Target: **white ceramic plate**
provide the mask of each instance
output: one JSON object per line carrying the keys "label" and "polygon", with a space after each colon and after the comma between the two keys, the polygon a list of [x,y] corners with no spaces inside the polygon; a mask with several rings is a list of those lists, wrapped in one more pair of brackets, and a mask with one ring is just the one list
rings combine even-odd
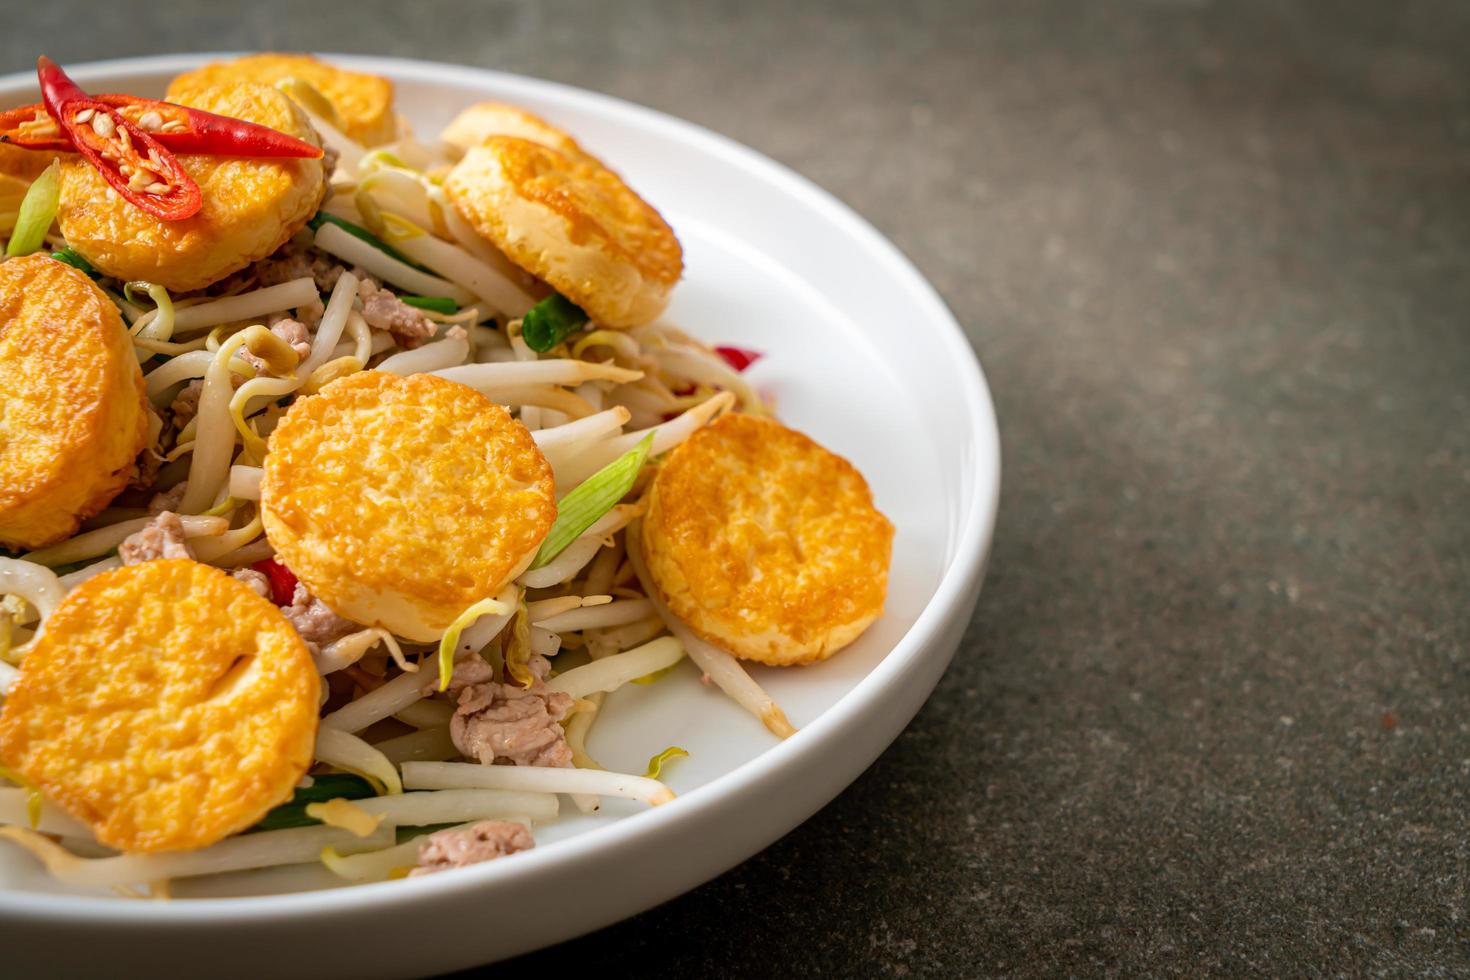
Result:
{"label": "white ceramic plate", "polygon": [[[523,105],[569,130],[661,210],[685,244],[687,271],[665,318],[700,337],[768,351],[749,375],[775,398],[782,418],[857,464],[897,529],[886,614],[856,645],[825,664],[755,673],[802,731],[781,743],[718,692],[700,685],[688,662],[660,683],[618,691],[594,731],[589,750],[608,767],[639,772],[651,755],[674,743],[692,752],[667,771],[678,800],[654,810],[609,804],[598,818],[568,815],[538,833],[538,848],[516,858],[419,879],[321,891],[331,880],[314,867],[256,872],[177,889],[184,897],[167,904],[61,892],[25,854],[0,848],[0,943],[8,973],[156,975],[367,977],[431,973],[506,957],[578,935],[647,909],[719,874],[791,830],[848,785],[896,736],[930,693],[958,644],[980,588],[998,500],[999,454],[993,407],[973,352],[935,292],[896,249],[847,208],[799,176],[739,145],[687,123],[610,98],[550,83],[468,68],[391,59],[328,56],[334,61],[395,79],[400,107],[422,137],[431,137],[461,106],[486,97]],[[160,95],[169,78],[207,56],[171,56],[72,66],[76,79],[92,90]],[[36,100],[33,77],[0,78],[0,107]]]}

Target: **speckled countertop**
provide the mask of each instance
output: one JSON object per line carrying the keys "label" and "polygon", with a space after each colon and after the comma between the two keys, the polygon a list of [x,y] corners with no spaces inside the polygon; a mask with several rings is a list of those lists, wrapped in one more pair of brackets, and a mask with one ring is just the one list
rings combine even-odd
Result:
{"label": "speckled countertop", "polygon": [[907,732],[851,789],[776,846],[698,891],[601,933],[484,972],[497,977],[583,971],[693,976],[1156,974],[1470,975],[1470,302],[1470,12],[1466,3],[1087,2],[967,3],[424,3],[409,17],[405,3],[90,4],[7,4],[0,69],[27,69],[39,46],[61,61],[199,48],[315,48],[436,58],[543,76],[613,93],[700,122],[783,161],[839,194],[897,242],[944,293],[981,354],[997,399],[1007,472],[989,582],[955,664]]}

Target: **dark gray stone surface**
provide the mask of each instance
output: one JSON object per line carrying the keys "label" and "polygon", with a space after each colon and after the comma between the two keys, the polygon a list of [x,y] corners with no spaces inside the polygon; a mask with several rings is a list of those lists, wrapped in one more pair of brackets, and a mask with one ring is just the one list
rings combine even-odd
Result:
{"label": "dark gray stone surface", "polygon": [[659,975],[1470,974],[1466,814],[1470,804],[1470,519],[1470,6],[1463,3],[1094,2],[786,4],[297,3],[96,5],[6,3],[0,69],[25,69],[39,48],[63,61],[197,48],[309,47],[439,58],[543,76],[617,94],[706,124],[791,165],[841,195],[907,251],[947,297],[985,361],[1001,419],[1007,476],[989,583],[955,665],[909,730],[847,793],[772,849],[697,892],[609,930],[486,973],[643,972]]}

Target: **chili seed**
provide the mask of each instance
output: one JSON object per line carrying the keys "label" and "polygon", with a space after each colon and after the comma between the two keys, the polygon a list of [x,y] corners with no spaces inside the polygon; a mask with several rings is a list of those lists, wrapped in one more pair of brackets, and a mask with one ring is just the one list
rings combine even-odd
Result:
{"label": "chili seed", "polygon": [[91,127],[96,135],[105,139],[113,137],[116,131],[115,123],[109,115],[104,113],[94,115],[91,119]]}
{"label": "chili seed", "polygon": [[145,188],[146,192],[155,195],[161,195],[166,193],[169,189],[169,185],[159,182],[154,182]]}
{"label": "chili seed", "polygon": [[143,190],[155,182],[153,174],[146,170],[139,170],[131,174],[128,185],[130,190],[136,191]]}
{"label": "chili seed", "polygon": [[88,122],[95,114],[95,109],[91,108],[87,108],[78,112],[75,117],[75,121],[80,124]]}
{"label": "chili seed", "polygon": [[161,114],[153,110],[146,112],[139,118],[138,123],[139,127],[147,131],[157,131],[163,126],[163,120]]}

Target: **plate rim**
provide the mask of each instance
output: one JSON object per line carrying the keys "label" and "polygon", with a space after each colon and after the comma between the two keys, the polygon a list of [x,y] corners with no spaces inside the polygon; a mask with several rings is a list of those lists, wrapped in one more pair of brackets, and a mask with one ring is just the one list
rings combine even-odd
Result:
{"label": "plate rim", "polygon": [[[885,268],[921,308],[964,382],[962,393],[973,440],[974,499],[954,539],[953,555],[933,594],[905,635],[863,679],[802,730],[730,771],[680,796],[675,806],[658,807],[526,853],[514,862],[495,862],[446,874],[335,889],[223,898],[180,899],[164,903],[33,892],[0,887],[0,922],[48,922],[62,917],[78,925],[133,926],[157,930],[218,923],[222,919],[259,925],[276,920],[380,912],[407,901],[464,898],[492,883],[505,888],[559,864],[574,863],[594,851],[623,846],[662,833],[666,825],[695,821],[799,757],[819,752],[876,709],[888,680],[922,658],[957,614],[967,614],[984,574],[997,518],[1001,486],[1000,440],[993,399],[977,354],[951,310],[906,254],[854,209],[810,179],[774,159],[699,124],[626,99],[556,81],[480,67],[424,59],[322,52],[315,54],[344,66],[405,79],[454,84],[491,82],[590,105],[597,113],[632,119],[670,139],[693,144],[802,199],[851,236]],[[209,60],[238,57],[242,51],[206,51],[137,56],[80,63],[67,69],[79,82],[130,72],[179,72]],[[0,92],[35,84],[30,72],[0,74]]]}

